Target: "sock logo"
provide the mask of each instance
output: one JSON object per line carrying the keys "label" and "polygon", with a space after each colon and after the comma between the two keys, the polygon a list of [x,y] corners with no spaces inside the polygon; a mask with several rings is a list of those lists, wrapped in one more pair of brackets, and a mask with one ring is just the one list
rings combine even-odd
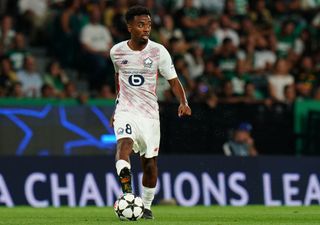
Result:
{"label": "sock logo", "polygon": [[130,181],[130,178],[128,177],[123,177],[125,178],[121,178],[120,181],[122,183],[126,183]]}

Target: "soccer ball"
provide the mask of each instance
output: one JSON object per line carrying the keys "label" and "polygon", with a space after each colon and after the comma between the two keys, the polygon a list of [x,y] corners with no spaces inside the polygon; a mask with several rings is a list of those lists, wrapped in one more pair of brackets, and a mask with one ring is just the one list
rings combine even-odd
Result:
{"label": "soccer ball", "polygon": [[121,220],[127,220],[134,221],[139,219],[142,217],[144,210],[144,205],[142,199],[138,196],[135,195],[131,193],[126,193],[118,198],[114,204],[114,209],[116,214],[120,219]]}

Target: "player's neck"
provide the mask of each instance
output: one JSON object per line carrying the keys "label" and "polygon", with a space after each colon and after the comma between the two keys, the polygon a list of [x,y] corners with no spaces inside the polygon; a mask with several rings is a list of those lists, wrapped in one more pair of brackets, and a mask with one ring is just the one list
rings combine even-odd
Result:
{"label": "player's neck", "polygon": [[147,46],[148,42],[147,42],[143,44],[136,42],[131,39],[128,41],[128,44],[129,48],[133,50],[134,51],[141,51]]}

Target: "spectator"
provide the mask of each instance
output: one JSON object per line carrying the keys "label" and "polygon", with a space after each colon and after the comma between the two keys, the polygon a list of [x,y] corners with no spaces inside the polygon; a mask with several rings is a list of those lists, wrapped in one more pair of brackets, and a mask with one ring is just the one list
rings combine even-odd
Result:
{"label": "spectator", "polygon": [[162,102],[170,102],[172,101],[174,97],[171,92],[170,86],[166,79],[164,77],[160,76],[158,78],[156,91],[158,98],[159,101]]}
{"label": "spectator", "polygon": [[277,33],[276,31],[277,45],[277,53],[278,57],[284,57],[295,58],[294,51],[294,45],[297,38],[297,31],[295,22],[291,20],[287,20],[282,23],[280,29]]}
{"label": "spectator", "polygon": [[210,93],[210,91],[209,87],[206,83],[202,82],[198,82],[196,86],[195,90],[190,98],[191,101],[194,102],[202,103],[206,103],[207,100]]}
{"label": "spectator", "polygon": [[54,89],[51,85],[47,84],[43,84],[41,88],[41,97],[44,98],[54,98],[56,97]]}
{"label": "spectator", "polygon": [[249,15],[251,19],[255,24],[258,29],[263,32],[266,30],[271,29],[273,25],[273,18],[270,11],[266,6],[266,0],[257,0],[253,2],[254,6],[252,10],[250,10],[250,14]]}
{"label": "spectator", "polygon": [[215,34],[218,41],[218,45],[224,44],[223,43],[223,41],[227,38],[231,40],[234,46],[239,46],[240,42],[240,39],[238,33],[234,29],[232,26],[232,22],[230,18],[226,15],[225,14],[220,17],[220,25]]}
{"label": "spectator", "polygon": [[248,9],[249,5],[248,0],[234,0],[236,14],[242,16],[246,15],[248,13]]}
{"label": "spectator", "polygon": [[75,84],[73,84],[75,83],[70,81],[64,85],[64,90],[62,94],[62,97],[65,98],[70,98],[77,99],[79,97],[79,93],[78,92]]}
{"label": "spectator", "polygon": [[218,98],[214,92],[209,92],[211,93],[208,93],[206,101],[206,105],[207,105],[209,109],[215,109],[217,107],[218,103]]}
{"label": "spectator", "polygon": [[[161,3],[156,1],[157,0],[144,0],[143,3],[144,6],[149,9],[152,15],[152,21],[155,27],[159,27],[161,24],[161,19],[165,14],[164,8],[163,8]],[[152,30],[151,33],[152,35]]]}
{"label": "spectator", "polygon": [[290,85],[294,85],[294,80],[293,76],[289,73],[289,68],[288,61],[284,59],[280,59],[275,63],[274,72],[268,77],[269,89],[269,94],[272,99],[276,101],[282,102],[285,100],[284,95],[284,90],[285,86]]}
{"label": "spectator", "polygon": [[6,53],[12,46],[13,40],[15,36],[16,33],[14,29],[13,28],[13,21],[12,17],[8,15],[4,15],[1,20],[0,35],[0,55],[2,55]]}
{"label": "spectator", "polygon": [[320,72],[320,48],[319,48],[315,50],[311,56],[314,62],[314,69],[315,71],[319,76]]}
{"label": "spectator", "polygon": [[232,82],[229,80],[225,80],[222,87],[222,92],[220,94],[219,98],[219,102],[227,104],[232,104],[241,102],[241,98],[237,95],[234,92]]}
{"label": "spectator", "polygon": [[4,58],[1,60],[0,81],[0,86],[5,93],[7,94],[12,87],[14,83],[18,81],[17,75],[16,74],[14,70],[12,70],[12,68],[10,60],[8,58]]}
{"label": "spectator", "polygon": [[315,90],[313,94],[313,99],[319,101],[320,101],[320,86],[318,86]]}
{"label": "spectator", "polygon": [[5,89],[6,88],[0,85],[0,98],[6,97],[7,95],[7,90]]}
{"label": "spectator", "polygon": [[50,46],[54,56],[59,59],[63,67],[68,68],[73,68],[76,64],[77,57],[79,54],[79,34],[82,27],[86,20],[86,18],[79,13],[80,5],[80,0],[65,0],[65,7],[60,14],[57,15],[54,22],[53,34],[52,45]]}
{"label": "spectator", "polygon": [[315,29],[320,30],[320,12],[318,12],[314,17],[312,20],[312,25]]}
{"label": "spectator", "polygon": [[113,91],[112,92],[112,88],[111,86],[107,84],[103,84],[100,89],[98,97],[99,98],[110,100],[114,100],[116,97]]}
{"label": "spectator", "polygon": [[219,26],[219,23],[215,20],[213,19],[208,22],[207,29],[204,30],[202,34],[200,34],[198,41],[200,45],[203,49],[205,58],[209,58],[213,53],[218,44],[218,40],[216,36],[215,37],[215,32],[216,32]]}
{"label": "spectator", "polygon": [[320,7],[320,2],[316,0],[309,0],[307,1],[300,1],[301,6],[300,4],[302,10],[310,10],[310,11],[314,9],[316,9]]}
{"label": "spectator", "polygon": [[210,17],[206,15],[206,13],[193,5],[193,0],[184,0],[184,4],[183,7],[179,8],[176,13],[175,18],[177,18],[178,24],[177,24],[180,29],[184,32],[184,35],[187,41],[192,41],[196,40],[197,36],[201,33],[201,29],[208,24]]}
{"label": "spectator", "polygon": [[77,99],[78,103],[83,105],[88,103],[89,99],[89,97],[88,93],[81,93]]}
{"label": "spectator", "polygon": [[31,43],[36,45],[40,44],[44,44],[44,39],[45,31],[44,33],[45,25],[46,25],[49,14],[48,5],[49,2],[46,0],[19,0],[18,3],[19,11],[21,15],[21,23],[22,21],[21,27],[26,34],[30,37],[30,41]]}
{"label": "spectator", "polygon": [[40,97],[41,95],[41,88],[43,84],[43,82],[40,74],[36,69],[36,65],[35,58],[30,55],[25,58],[24,64],[24,68],[20,71],[17,74],[18,78],[22,85],[22,89],[24,97]]}
{"label": "spectator", "polygon": [[25,97],[22,87],[22,83],[18,81],[19,82],[16,82],[12,85],[9,96],[13,97],[18,99],[23,98]]}
{"label": "spectator", "polygon": [[256,38],[255,47],[253,55],[253,69],[255,73],[260,74],[264,74],[267,72],[271,71],[275,62],[277,58],[275,52],[273,52],[268,44],[266,37],[261,35],[257,35]]}
{"label": "spectator", "polygon": [[205,63],[204,73],[203,74],[198,80],[202,81],[208,85],[211,89],[215,91],[219,90],[222,85],[223,81],[224,78],[221,70],[216,66],[215,65],[213,60],[206,60]]}
{"label": "spectator", "polygon": [[232,138],[223,145],[223,150],[226,156],[257,156],[258,154],[254,142],[254,140],[251,135],[252,127],[251,123],[242,122],[237,127],[232,135]]}
{"label": "spectator", "polygon": [[296,67],[298,67],[298,71],[295,75],[295,82],[296,86],[297,94],[299,97],[307,99],[312,98],[312,92],[318,81],[316,73],[314,69],[314,64],[312,58],[308,56],[304,56],[301,61],[301,63]]}
{"label": "spectator", "polygon": [[168,48],[171,53],[171,55],[173,59],[177,57],[183,57],[184,55],[187,51],[189,47],[189,44],[183,39],[179,39],[172,37],[169,41],[169,48]]}
{"label": "spectator", "polygon": [[114,5],[111,7],[109,7],[105,10],[104,15],[104,22],[106,26],[110,29],[114,42],[117,43],[125,40],[130,38],[129,33],[127,29],[125,18],[124,16],[129,7],[129,3],[128,0],[116,0],[118,1],[114,1]]}
{"label": "spectator", "polygon": [[312,36],[312,34],[311,30],[306,28],[307,29],[303,29],[298,37],[295,41],[293,50],[296,56],[297,57],[293,60],[298,61],[296,60],[300,59],[300,56],[305,55],[311,55],[314,49],[315,43],[316,42]]}
{"label": "spectator", "polygon": [[250,82],[250,75],[248,72],[248,68],[246,62],[242,60],[238,60],[236,67],[235,74],[236,75],[232,77],[231,80],[233,87],[234,93],[237,95],[243,95],[245,91],[245,85],[249,80]]}
{"label": "spectator", "polygon": [[59,62],[54,60],[49,63],[47,67],[46,72],[43,78],[44,83],[51,87],[52,88],[55,95],[55,96],[59,96],[62,94],[64,87],[64,85],[68,83],[69,79],[67,75],[63,69],[61,67]]}
{"label": "spectator", "polygon": [[261,91],[257,90],[255,85],[253,84],[255,83],[248,82],[245,84],[243,98],[243,102],[247,104],[264,103],[268,104],[268,98],[266,101]]}
{"label": "spectator", "polygon": [[288,11],[289,7],[289,5],[288,7],[290,1],[276,0],[275,1],[272,5],[273,5],[272,12],[273,16],[275,14],[277,17],[282,15],[286,15]]}
{"label": "spectator", "polygon": [[184,60],[186,61],[189,71],[190,75],[190,78],[194,80],[201,76],[203,74],[204,70],[204,63],[203,56],[204,58],[203,51],[203,50],[201,46],[197,44],[198,45],[194,45],[184,56]]}
{"label": "spectator", "polygon": [[223,41],[222,45],[216,50],[213,61],[215,62],[217,67],[222,71],[224,78],[229,80],[236,75],[235,74],[236,66],[238,61],[237,54],[237,48],[233,43],[231,39],[227,38],[226,37]]}
{"label": "spectator", "polygon": [[[112,64],[110,59],[109,52],[113,42],[111,35],[108,29],[100,23],[101,17],[101,13],[99,8],[96,4],[91,8],[90,17],[90,24],[85,25],[81,31],[80,41],[84,52],[84,64],[86,64],[86,71],[88,74],[88,79],[91,90],[98,90],[99,86],[104,82],[107,76],[106,75],[113,77],[112,72]],[[113,83],[113,79],[109,79],[109,84]]]}
{"label": "spectator", "polygon": [[191,79],[189,71],[186,63],[183,57],[181,56],[179,56],[174,59],[174,63],[177,74],[178,75],[181,82],[185,88],[186,94],[188,96],[190,96],[193,92],[196,85],[195,84],[194,80]]}
{"label": "spectator", "polygon": [[254,25],[252,21],[247,17],[245,17],[241,20],[240,27],[241,25],[241,29],[238,32],[240,40],[240,47],[244,49],[248,49],[248,48],[246,45],[252,44],[248,42],[254,42],[256,37],[260,34],[261,35]]}
{"label": "spectator", "polygon": [[285,104],[292,109],[293,109],[293,105],[296,99],[296,90],[294,86],[292,85],[287,85],[286,87],[285,85],[284,93],[285,101],[284,99],[284,104]]}
{"label": "spectator", "polygon": [[13,5],[11,4],[16,4],[16,2],[7,0],[2,0],[0,4],[0,15],[2,15],[6,13],[11,14],[14,9],[11,9],[15,7],[9,7]]}
{"label": "spectator", "polygon": [[227,0],[225,1],[224,10],[224,15],[226,15],[230,20],[229,27],[234,30],[239,30],[240,28],[239,19],[240,21],[241,17],[239,17],[239,15],[237,11],[236,4],[235,0]]}
{"label": "spectator", "polygon": [[206,9],[210,14],[217,15],[221,15],[223,12],[224,7],[225,3],[225,0],[199,0],[201,8]]}
{"label": "spectator", "polygon": [[7,56],[10,60],[13,66],[14,71],[18,71],[22,69],[25,58],[29,53],[26,47],[25,38],[25,36],[21,33],[20,32],[15,35],[12,49],[9,50],[6,54]]}
{"label": "spectator", "polygon": [[163,43],[163,45],[167,47],[169,46],[169,42],[171,38],[181,39],[184,38],[183,34],[181,30],[182,29],[177,28],[175,25],[173,17],[170,15],[168,14],[163,17],[163,26],[160,27],[159,31],[161,43]]}
{"label": "spectator", "polygon": [[[314,1],[285,1],[281,0],[273,1],[259,0],[255,1],[241,0],[178,0],[172,1],[148,0],[88,1],[77,0],[55,1],[49,5],[46,0],[18,0],[4,4],[11,13],[2,17],[0,35],[0,50],[5,46],[5,52],[0,53],[11,60],[16,71],[21,70],[24,58],[28,53],[29,41],[34,39],[33,35],[29,32],[35,22],[44,25],[48,14],[54,16],[53,31],[51,46],[53,55],[67,71],[72,67],[76,69],[73,79],[77,79],[78,72],[84,72],[84,65],[91,64],[87,56],[93,53],[88,47],[94,42],[81,42],[83,49],[78,41],[82,41],[81,30],[89,37],[93,37],[98,32],[85,32],[83,27],[88,21],[88,11],[91,15],[98,11],[103,10],[105,29],[110,29],[109,38],[117,42],[127,38],[128,34],[123,15],[132,3],[138,3],[149,6],[153,12],[157,14],[154,21],[162,41],[168,48],[173,58],[178,61],[180,74],[185,83],[189,85],[189,95],[195,96],[199,86],[195,83],[202,83],[221,97],[220,102],[226,100],[221,95],[222,83],[227,79],[232,80],[234,92],[232,98],[244,97],[244,84],[250,81],[249,87],[255,87],[253,93],[261,93],[266,96],[268,89],[266,74],[272,73],[272,69],[276,60],[285,57],[288,64],[293,64],[301,61],[304,66],[306,57],[312,58],[313,69],[308,71],[297,64],[292,71],[295,76],[297,96],[311,98],[318,83],[318,77],[320,73],[320,56],[318,36],[320,20],[315,7],[319,4]],[[92,68],[99,68],[99,66],[89,66],[90,72],[89,79],[95,80],[97,76],[99,81],[90,81],[94,87],[90,96],[99,96],[100,83],[107,83],[114,90],[112,65],[110,71],[96,75]],[[46,83],[51,83],[55,90],[61,90],[64,83],[51,78],[45,76]],[[170,100],[172,95],[164,86],[162,90],[162,100]],[[91,16],[90,24],[85,28],[100,25],[100,17],[95,19]],[[240,74],[236,67],[240,59],[246,67],[245,72]],[[21,13],[28,20],[21,21],[28,26],[22,26],[17,13]],[[35,44],[43,39],[35,32]],[[222,47],[224,40],[231,39],[232,45],[228,44]],[[195,46],[201,46],[204,51],[193,51]],[[250,12],[245,13],[248,2],[250,3]],[[25,36],[21,33],[16,33],[15,30],[27,32]],[[248,75],[248,79],[242,79],[244,73]],[[80,59],[84,59],[86,63],[78,63]],[[102,65],[107,62],[103,56]],[[184,32],[188,33],[188,37],[184,38]],[[87,73],[79,73],[83,78]],[[45,27],[49,33],[51,27]],[[188,71],[181,66],[187,66]],[[99,45],[95,40],[94,45]],[[35,1],[35,5],[29,4]],[[314,78],[310,74],[316,77],[314,82]]]}

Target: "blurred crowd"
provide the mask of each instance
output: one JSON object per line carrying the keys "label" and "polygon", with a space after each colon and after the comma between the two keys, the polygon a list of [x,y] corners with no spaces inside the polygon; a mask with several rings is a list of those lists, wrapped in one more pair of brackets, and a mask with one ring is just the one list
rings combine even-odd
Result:
{"label": "blurred crowd", "polygon": [[[297,98],[320,100],[320,0],[133,0],[2,0],[0,6],[1,19],[0,36],[0,97],[78,98],[84,95],[91,98],[115,99],[115,94],[113,66],[109,56],[109,51],[113,44],[130,38],[123,15],[131,5],[142,4],[152,11],[153,27],[151,39],[162,44],[169,50],[175,65],[177,73],[185,88],[190,102],[202,102],[213,108],[219,103],[259,103],[269,105],[276,102],[292,105]],[[157,89],[159,101],[170,102],[175,101],[167,82],[160,76]],[[32,51],[35,47],[44,49],[47,64],[44,70],[39,70],[38,59]],[[84,81],[88,87],[79,89],[78,81]],[[77,75],[70,76],[71,71]]]}

